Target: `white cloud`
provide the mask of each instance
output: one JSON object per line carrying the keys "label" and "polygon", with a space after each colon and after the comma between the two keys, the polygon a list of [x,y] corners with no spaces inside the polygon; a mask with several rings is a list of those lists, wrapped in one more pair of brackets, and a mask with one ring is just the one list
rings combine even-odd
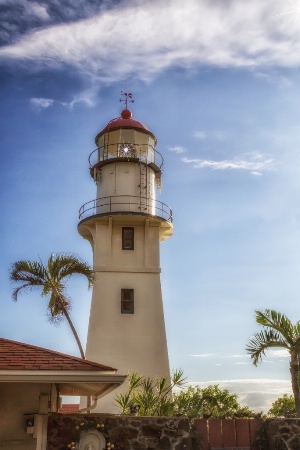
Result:
{"label": "white cloud", "polygon": [[248,159],[244,159],[234,158],[231,160],[214,161],[212,160],[194,159],[184,158],[181,160],[185,163],[193,165],[193,168],[199,169],[203,169],[208,168],[214,170],[247,170],[252,172],[259,170],[269,170],[273,168],[273,160],[269,158],[264,159],[261,155],[259,158],[256,152],[253,156],[249,155]]}
{"label": "white cloud", "polygon": [[254,75],[255,75],[255,77],[263,79],[278,86],[283,89],[288,88],[294,85],[294,83],[291,79],[286,77],[280,73],[276,70],[271,71],[273,72],[256,71]]}
{"label": "white cloud", "polygon": [[199,357],[203,358],[215,356],[216,355],[211,353],[209,354],[194,354],[188,355],[194,357]]}
{"label": "white cloud", "polygon": [[[249,2],[226,1],[226,9],[221,1],[195,0],[164,0],[163,8],[160,0],[125,1],[109,10],[102,11],[94,17],[72,23],[49,27],[29,34],[16,43],[0,48],[0,58],[16,60],[21,61],[28,66],[41,69],[46,66],[59,67],[65,63],[76,68],[85,76],[111,81],[122,79],[131,74],[145,80],[150,79],[165,69],[176,66],[190,69],[200,66],[264,68],[277,66],[288,67],[298,67],[300,60],[300,41],[298,37],[299,23],[290,24],[285,16],[280,16],[282,9],[282,0],[253,0]],[[47,11],[34,2],[35,13],[46,18]],[[128,27],[128,20],[134,18]]]}
{"label": "white cloud", "polygon": [[241,362],[236,362],[233,364],[238,365],[247,365],[252,364],[248,362],[244,362],[240,361]]}
{"label": "white cloud", "polygon": [[259,172],[254,171],[250,173],[252,174],[250,175],[257,176],[261,176],[263,175]]}
{"label": "white cloud", "polygon": [[51,106],[54,102],[54,100],[53,99],[43,98],[31,98],[30,101],[31,108],[38,112],[42,111],[42,110],[46,109]]}
{"label": "white cloud", "polygon": [[282,358],[286,358],[290,357],[290,356],[289,352],[285,349],[280,349],[276,350],[268,350],[268,355],[269,357]]}
{"label": "white cloud", "polygon": [[91,107],[95,105],[95,101],[96,95],[98,89],[96,85],[93,85],[92,87],[85,90],[75,95],[71,102],[70,101],[69,105],[72,109],[76,104],[83,103],[86,105]]}
{"label": "white cloud", "polygon": [[92,86],[92,87],[80,92],[73,97],[69,102],[63,102],[56,100],[45,98],[30,98],[30,104],[33,110],[37,112],[41,112],[43,110],[48,108],[54,104],[54,103],[59,104],[65,107],[73,108],[76,104],[82,103],[86,105],[91,107],[95,105],[95,101],[97,89],[98,89],[96,85]]}
{"label": "white cloud", "polygon": [[184,147],[180,146],[174,146],[172,147],[168,147],[169,150],[178,154],[185,153],[186,151],[186,149]]}
{"label": "white cloud", "polygon": [[31,12],[33,14],[43,20],[46,20],[50,18],[48,13],[46,7],[45,7],[34,2],[35,3],[27,3],[26,8],[27,12]]}
{"label": "white cloud", "polygon": [[206,133],[203,131],[195,131],[193,135],[195,138],[204,139],[206,138]]}

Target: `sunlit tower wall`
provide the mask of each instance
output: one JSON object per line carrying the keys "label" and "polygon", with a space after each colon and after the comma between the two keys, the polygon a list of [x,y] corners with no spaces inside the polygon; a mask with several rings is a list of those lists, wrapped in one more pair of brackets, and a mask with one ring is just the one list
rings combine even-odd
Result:
{"label": "sunlit tower wall", "polygon": [[[169,366],[160,277],[160,243],[173,234],[172,211],[168,206],[156,199],[156,192],[161,186],[163,159],[161,155],[156,149],[156,138],[146,126],[132,118],[132,112],[128,110],[126,96],[126,107],[118,118],[111,120],[95,139],[97,148],[89,157],[90,173],[97,186],[97,198],[80,207],[78,230],[81,236],[90,241],[93,251],[93,263],[95,274],[95,283],[93,291],[87,339],[86,358],[118,369],[118,373],[125,374],[135,371],[143,375],[153,377],[169,374]],[[115,406],[115,398],[118,393],[125,390],[125,385],[104,398],[94,411],[109,412],[118,412]]]}

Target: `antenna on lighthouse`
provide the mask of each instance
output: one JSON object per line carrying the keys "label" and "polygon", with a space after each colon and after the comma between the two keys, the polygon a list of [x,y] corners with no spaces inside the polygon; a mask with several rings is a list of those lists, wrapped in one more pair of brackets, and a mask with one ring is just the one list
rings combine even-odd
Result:
{"label": "antenna on lighthouse", "polygon": [[128,107],[128,103],[134,103],[134,102],[133,98],[132,100],[133,94],[129,92],[125,92],[121,91],[121,95],[125,97],[126,98],[120,99],[118,100],[121,102],[125,102],[125,106],[127,110]]}

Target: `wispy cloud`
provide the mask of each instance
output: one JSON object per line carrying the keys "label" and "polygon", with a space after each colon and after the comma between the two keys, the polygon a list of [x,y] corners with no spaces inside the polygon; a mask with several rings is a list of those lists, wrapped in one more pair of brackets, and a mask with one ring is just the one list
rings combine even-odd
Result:
{"label": "wispy cloud", "polygon": [[45,98],[31,98],[30,100],[30,104],[33,110],[37,112],[39,112],[43,110],[48,108],[53,105],[54,101],[53,99]]}
{"label": "wispy cloud", "polygon": [[174,153],[181,154],[186,152],[186,149],[184,147],[180,146],[174,146],[172,147],[168,147],[169,151],[176,152]]}
{"label": "wispy cloud", "polygon": [[206,168],[214,170],[244,170],[252,172],[250,173],[256,172],[256,174],[260,174],[261,171],[268,170],[272,169],[274,165],[273,159],[263,157],[263,155],[258,156],[256,152],[252,155],[244,155],[247,156],[243,159],[237,157],[230,160],[223,160],[219,161],[199,159],[190,159],[186,157],[182,159],[183,163],[192,164],[194,169],[206,169]]}
{"label": "wispy cloud", "polygon": [[236,365],[247,365],[252,364],[250,362],[240,361],[238,362],[233,363]]}
{"label": "wispy cloud", "polygon": [[194,354],[188,355],[192,357],[196,357],[205,358],[215,356],[215,354],[211,353],[209,354]]}
{"label": "wispy cloud", "polygon": [[82,103],[90,107],[95,106],[95,102],[96,94],[98,90],[98,86],[94,85],[82,91],[75,95],[74,97],[68,105],[72,108],[77,105],[77,104]]}
{"label": "wispy cloud", "polygon": [[[159,0],[127,0],[111,3],[104,11],[88,2],[88,8],[84,14],[78,17],[74,14],[63,20],[70,23],[49,23],[49,17],[53,17],[54,13],[46,2],[34,3],[35,7],[31,8],[35,16],[45,21],[46,28],[35,30],[20,37],[16,43],[0,48],[0,58],[5,61],[20,61],[30,68],[60,67],[66,64],[74,68],[85,76],[110,81],[115,81],[131,75],[147,80],[152,78],[169,67],[184,67],[188,69],[201,66],[236,67],[260,68],[273,66],[298,67],[300,60],[300,41],[296,39],[297,25],[290,26],[281,14],[282,0],[255,0],[248,2],[226,1],[226,9],[221,1],[195,0],[164,0],[163,8]],[[13,19],[12,14],[7,20],[7,31],[12,23]],[[69,9],[75,12],[68,4],[68,8],[61,7],[62,12]],[[126,36],[126,45],[124,45],[124,32]],[[134,18],[128,27],[128,20]]]}
{"label": "wispy cloud", "polygon": [[31,31],[35,31],[42,28],[77,21],[81,19],[88,18],[103,11],[112,8],[123,0],[101,0],[101,2],[96,2],[93,0],[77,0],[75,4],[72,0],[64,0],[63,2],[59,0],[36,0],[0,0],[0,7],[1,26],[0,37],[0,41],[1,45],[10,44],[16,41]]}
{"label": "wispy cloud", "polygon": [[289,358],[290,356],[289,352],[285,349],[279,349],[277,350],[268,350],[268,355],[269,357],[282,358]]}
{"label": "wispy cloud", "polygon": [[195,131],[193,135],[196,138],[201,139],[205,139],[206,137],[206,133],[203,131]]}
{"label": "wispy cloud", "polygon": [[64,102],[57,100],[46,98],[30,98],[30,105],[33,110],[37,112],[40,112],[54,105],[54,104],[58,104],[63,106],[72,108],[78,104],[82,103],[90,107],[95,106],[95,101],[96,95],[98,88],[95,84],[93,86],[74,95],[72,99],[68,102]]}

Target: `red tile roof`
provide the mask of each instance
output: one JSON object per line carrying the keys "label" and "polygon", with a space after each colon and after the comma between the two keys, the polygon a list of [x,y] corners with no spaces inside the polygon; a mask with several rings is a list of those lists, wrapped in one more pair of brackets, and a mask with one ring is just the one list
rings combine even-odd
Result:
{"label": "red tile roof", "polygon": [[79,358],[43,348],[15,341],[9,340],[4,338],[0,338],[0,370],[49,370],[80,371],[115,371],[116,369],[94,362],[85,360]]}
{"label": "red tile roof", "polygon": [[71,413],[75,413],[79,411],[79,404],[63,404],[59,410],[58,409],[58,413],[67,414]]}

